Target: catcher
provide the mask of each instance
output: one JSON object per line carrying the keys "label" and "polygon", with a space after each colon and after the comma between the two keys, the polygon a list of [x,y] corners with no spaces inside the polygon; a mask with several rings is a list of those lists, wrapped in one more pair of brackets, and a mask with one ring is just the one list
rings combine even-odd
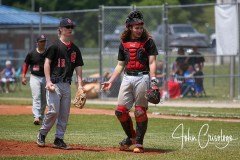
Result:
{"label": "catcher", "polygon": [[[148,119],[147,115],[148,103],[146,93],[150,85],[152,90],[158,90],[156,76],[156,57],[158,54],[156,46],[153,40],[150,36],[148,32],[144,27],[143,16],[140,11],[131,11],[126,20],[126,27],[125,31],[121,35],[121,43],[119,47],[118,59],[118,63],[111,77],[108,81],[103,83],[102,90],[108,90],[111,88],[112,84],[122,72],[124,69],[124,75],[119,92],[118,99],[118,106],[116,107],[115,114],[120,122],[123,129],[127,136],[127,138],[120,142],[120,150],[128,150],[133,147],[133,153],[140,153],[144,152],[143,144],[144,136],[146,132],[148,124]],[[135,109],[134,113],[136,121],[136,132],[134,129],[132,120],[129,114],[130,110],[134,104]],[[152,91],[148,92],[152,94]]]}

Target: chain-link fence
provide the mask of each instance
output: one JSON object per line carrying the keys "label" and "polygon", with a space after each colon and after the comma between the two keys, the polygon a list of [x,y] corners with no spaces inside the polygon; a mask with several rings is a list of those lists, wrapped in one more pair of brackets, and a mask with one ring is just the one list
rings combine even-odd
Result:
{"label": "chain-link fence", "polygon": [[[199,47],[200,53],[205,57],[205,61],[203,69],[204,75],[204,87],[207,95],[209,96],[222,98],[237,97],[239,94],[238,84],[239,80],[239,56],[219,56],[216,54],[215,24],[215,16],[214,10],[215,4],[195,4],[193,5],[176,5],[172,6],[168,5],[160,6],[142,6],[116,7],[111,7],[103,6],[101,9],[103,10],[102,41],[103,39],[102,51],[103,57],[111,57],[115,60],[114,63],[105,59],[108,65],[115,64],[109,68],[114,68],[117,63],[117,58],[118,48],[120,41],[120,35],[124,29],[126,17],[131,10],[138,9],[143,13],[144,19],[145,27],[150,33],[155,41],[160,54],[157,58],[165,63],[166,81],[173,72],[172,68],[178,56],[177,51],[177,46],[171,48],[171,43],[180,38],[185,38],[185,36],[205,42],[205,45]],[[185,47],[185,56],[189,59],[193,48],[188,46]],[[112,88],[118,91],[118,82],[117,85]],[[166,32],[165,25],[168,28]],[[103,59],[103,63],[105,64],[104,58]]]}
{"label": "chain-link fence", "polygon": [[[163,60],[165,67],[164,71],[167,76],[165,79],[169,78],[175,61],[178,56],[176,47],[169,47],[171,42],[176,39],[177,33],[182,31],[181,27],[175,30],[173,28],[181,23],[183,30],[188,29],[195,33],[192,35],[202,39],[207,42],[208,47],[199,48],[199,52],[204,56],[205,60],[203,71],[204,73],[204,86],[208,97],[219,98],[239,97],[239,56],[217,56],[215,47],[211,47],[216,39],[214,38],[215,28],[214,4],[202,4],[200,5],[181,5],[173,6],[169,5],[157,6],[100,6],[99,9],[48,12],[30,13],[39,16],[39,23],[31,23],[27,25],[19,26],[0,26],[6,30],[5,33],[1,32],[0,45],[1,55],[0,59],[1,63],[1,70],[4,66],[5,60],[9,59],[13,61],[16,68],[20,68],[27,53],[32,48],[34,48],[35,37],[41,33],[46,35],[48,39],[48,45],[57,39],[57,32],[58,24],[47,25],[43,23],[45,20],[45,16],[59,19],[67,17],[73,20],[76,24],[74,31],[74,41],[79,47],[82,52],[85,65],[84,68],[84,78],[91,81],[89,78],[93,74],[97,77],[109,76],[107,72],[112,73],[117,63],[118,47],[120,43],[120,36],[125,26],[125,21],[128,14],[131,10],[138,9],[143,13],[145,26],[154,39],[159,51],[158,61]],[[115,98],[117,97],[121,81],[121,76],[113,86],[110,92],[102,94],[101,98]],[[192,48],[185,48],[187,57],[192,52]],[[170,28],[164,33],[166,26]],[[99,82],[104,80],[100,77]]]}

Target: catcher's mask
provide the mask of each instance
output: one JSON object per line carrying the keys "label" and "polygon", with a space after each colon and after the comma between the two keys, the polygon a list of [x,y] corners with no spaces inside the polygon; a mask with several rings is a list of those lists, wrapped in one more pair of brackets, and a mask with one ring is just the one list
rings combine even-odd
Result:
{"label": "catcher's mask", "polygon": [[142,13],[140,11],[134,10],[136,11],[131,11],[127,17],[126,21],[125,25],[126,23],[126,27],[128,27],[132,25],[140,24],[144,24],[143,17]]}

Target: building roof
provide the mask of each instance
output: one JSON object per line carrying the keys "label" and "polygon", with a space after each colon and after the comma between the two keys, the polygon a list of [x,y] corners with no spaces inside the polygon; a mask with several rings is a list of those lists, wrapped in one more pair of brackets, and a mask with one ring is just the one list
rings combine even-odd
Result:
{"label": "building roof", "polygon": [[[33,24],[34,25],[39,25],[40,21],[40,16],[39,12],[33,12],[24,10],[17,8],[4,5],[0,5],[0,25],[28,25],[28,26]],[[58,25],[60,20],[57,18],[51,16],[43,15],[42,16],[42,24],[45,25]]]}

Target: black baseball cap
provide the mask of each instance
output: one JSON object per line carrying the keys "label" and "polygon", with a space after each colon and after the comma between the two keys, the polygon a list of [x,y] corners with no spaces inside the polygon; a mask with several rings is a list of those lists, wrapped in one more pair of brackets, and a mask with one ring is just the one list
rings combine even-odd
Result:
{"label": "black baseball cap", "polygon": [[38,36],[37,38],[37,42],[42,41],[46,41],[47,40],[45,35],[41,34],[43,35]]}
{"label": "black baseball cap", "polygon": [[65,18],[61,20],[59,26],[60,27],[72,26],[75,27],[75,26],[74,22],[70,19],[69,18]]}

